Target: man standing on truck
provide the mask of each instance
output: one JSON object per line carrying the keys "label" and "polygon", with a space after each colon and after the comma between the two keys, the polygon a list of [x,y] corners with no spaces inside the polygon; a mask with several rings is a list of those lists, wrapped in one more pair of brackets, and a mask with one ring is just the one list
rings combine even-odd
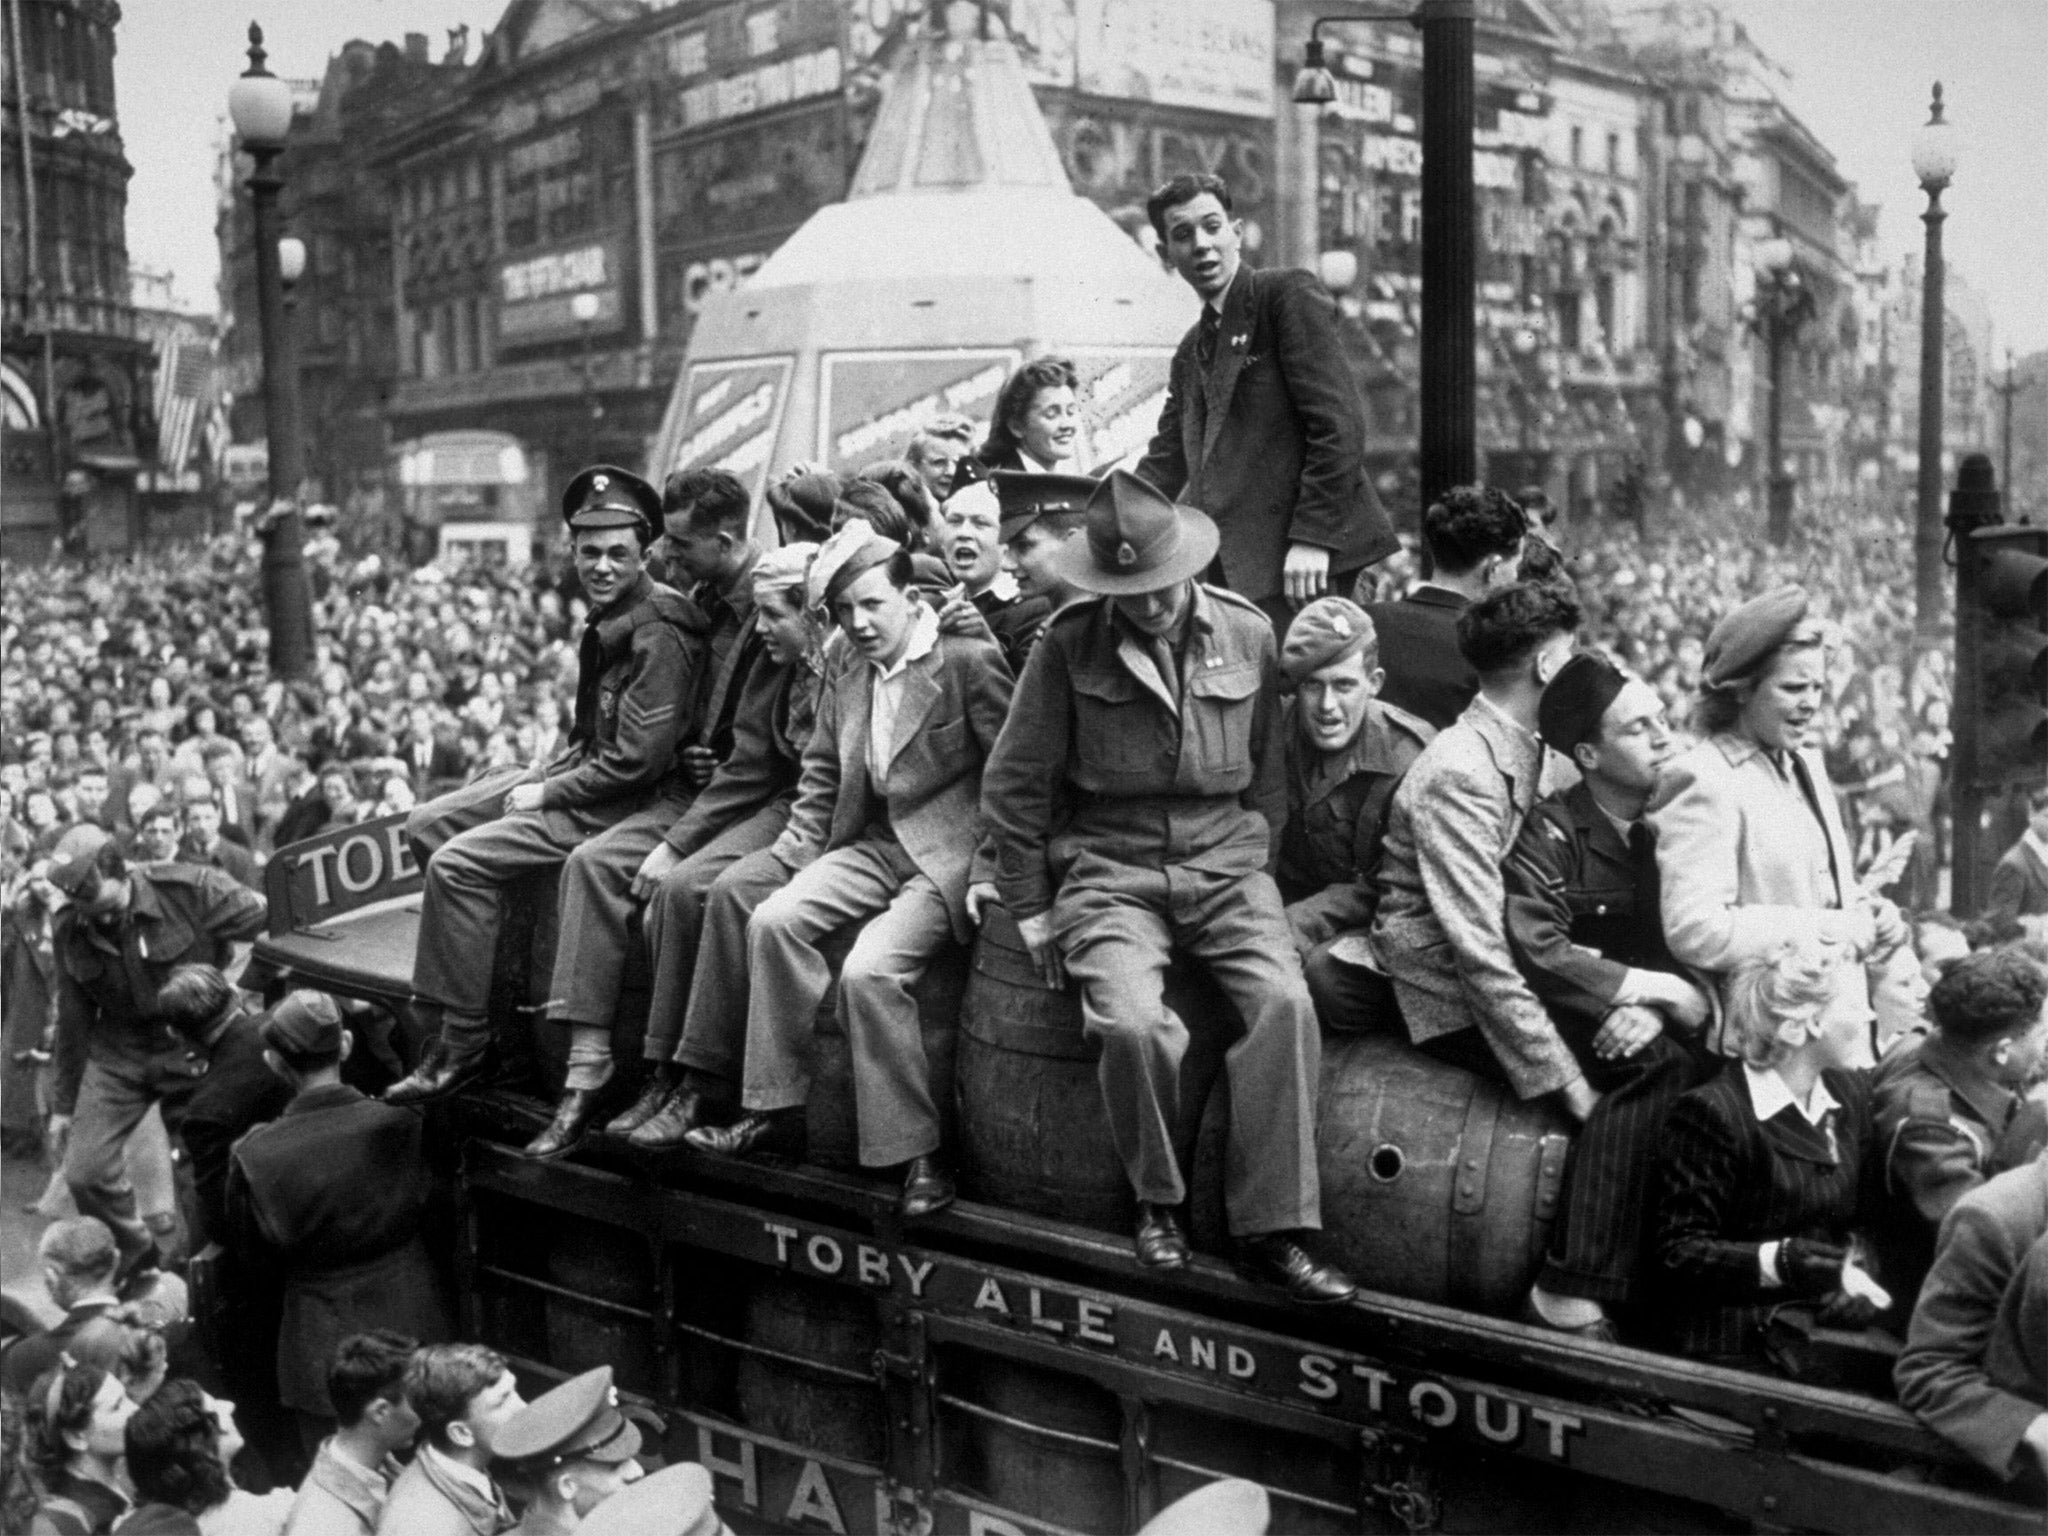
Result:
{"label": "man standing on truck", "polygon": [[563,497],[562,514],[571,534],[576,573],[592,607],[581,638],[574,718],[568,745],[543,769],[509,768],[418,807],[407,821],[407,833],[426,876],[412,987],[418,1005],[439,1014],[438,1037],[416,1070],[387,1091],[387,1102],[403,1104],[438,1099],[478,1079],[485,1071],[491,1035],[486,1015],[505,887],[524,875],[560,865],[581,842],[673,792],[685,772],[679,751],[689,734],[710,624],[693,602],[648,577],[644,567],[662,509],[653,487],[626,471],[601,464],[574,477]]}
{"label": "man standing on truck", "polygon": [[160,995],[175,968],[191,962],[228,968],[236,945],[257,938],[268,922],[265,901],[221,870],[177,864],[131,867],[108,832],[90,823],[67,830],[53,851],[47,879],[70,900],[56,920],[52,939],[59,985],[49,1135],[63,1151],[65,1176],[80,1212],[104,1220],[119,1244],[124,1278],[156,1265],[157,1250],[124,1167],[123,1148],[153,1102],[163,1102],[170,1129],[207,1068],[210,1041],[181,1029]]}
{"label": "man standing on truck", "polygon": [[1063,579],[1094,596],[1055,615],[1031,653],[1009,718],[984,775],[983,813],[995,846],[994,882],[975,889],[975,906],[1000,896],[1049,986],[1078,979],[1086,1034],[1101,1044],[1100,1083],[1115,1143],[1139,1204],[1134,1247],[1145,1267],[1184,1268],[1190,1253],[1177,1213],[1188,1191],[1172,1142],[1188,1027],[1163,1001],[1164,970],[1177,954],[1205,964],[1242,1015],[1247,1033],[1227,1055],[1232,1102],[1259,1110],[1232,1117],[1226,1189],[1227,1218],[1245,1269],[1303,1302],[1341,1302],[1356,1292],[1349,1277],[1309,1252],[1304,1236],[1321,1225],[1313,1129],[1320,1053],[1316,1018],[1271,869],[1286,813],[1275,636],[1263,613],[1246,599],[1196,580],[1217,552],[1216,523],[1119,470],[1089,496],[1084,536],[1061,549]]}

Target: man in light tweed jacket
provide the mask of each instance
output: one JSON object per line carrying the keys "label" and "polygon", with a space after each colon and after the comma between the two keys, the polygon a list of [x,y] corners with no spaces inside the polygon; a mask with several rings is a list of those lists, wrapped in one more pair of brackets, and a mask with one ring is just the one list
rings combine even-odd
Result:
{"label": "man in light tweed jacket", "polygon": [[[1538,705],[1549,682],[1570,656],[1582,611],[1569,592],[1526,582],[1501,589],[1471,605],[1458,620],[1459,646],[1480,677],[1480,695],[1416,758],[1393,801],[1379,875],[1380,899],[1370,947],[1413,1043],[1443,1060],[1507,1084],[1523,1100],[1555,1092],[1580,1120],[1598,1100],[1569,1048],[1516,967],[1505,933],[1503,865],[1538,794],[1545,751],[1535,731]],[[1335,1028],[1389,1027],[1387,986],[1341,944],[1311,959],[1308,978],[1323,1018]]]}

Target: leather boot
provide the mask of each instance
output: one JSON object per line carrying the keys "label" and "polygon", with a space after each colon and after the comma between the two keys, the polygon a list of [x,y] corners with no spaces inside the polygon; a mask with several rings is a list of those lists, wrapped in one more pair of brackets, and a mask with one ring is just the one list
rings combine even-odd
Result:
{"label": "leather boot", "polygon": [[729,1096],[709,1092],[697,1082],[687,1079],[670,1090],[654,1114],[626,1136],[628,1144],[637,1148],[655,1150],[681,1146],[690,1132],[730,1120],[734,1106]]}
{"label": "leather boot", "polygon": [[625,1138],[653,1118],[674,1091],[675,1085],[666,1068],[650,1071],[637,1097],[628,1108],[610,1120],[604,1127],[604,1133],[609,1136]]}
{"label": "leather boot", "polygon": [[551,1123],[523,1149],[523,1155],[534,1160],[550,1160],[563,1156],[582,1142],[594,1110],[599,1091],[595,1089],[568,1089],[561,1096]]}
{"label": "leather boot", "polygon": [[386,1090],[383,1101],[397,1105],[424,1103],[442,1099],[481,1079],[487,1070],[490,1040],[487,1026],[479,1032],[446,1033],[430,1045],[420,1064],[412,1073]]}
{"label": "leather boot", "polygon": [[750,1112],[728,1127],[700,1127],[689,1132],[685,1138],[686,1144],[696,1150],[714,1155],[746,1159],[773,1157],[801,1160],[807,1149],[807,1121],[802,1107],[764,1112]]}

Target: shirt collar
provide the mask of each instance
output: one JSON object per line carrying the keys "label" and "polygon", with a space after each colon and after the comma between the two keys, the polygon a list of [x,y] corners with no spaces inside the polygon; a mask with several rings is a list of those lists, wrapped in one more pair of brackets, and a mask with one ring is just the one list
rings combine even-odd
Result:
{"label": "shirt collar", "polygon": [[444,1476],[475,1491],[488,1503],[495,1503],[497,1497],[495,1488],[487,1474],[456,1460],[429,1444],[423,1446],[421,1454],[432,1459],[433,1463]]}
{"label": "shirt collar", "polygon": [[1540,753],[1543,747],[1539,736],[1512,718],[1482,692],[1474,696],[1474,707],[1481,711],[1483,715],[1490,716],[1496,727],[1508,733],[1510,739],[1527,750]]}
{"label": "shirt collar", "polygon": [[1007,604],[1017,599],[1020,589],[1015,576],[1007,569],[999,568],[980,595],[988,597],[999,603]]}
{"label": "shirt collar", "polygon": [[1802,1104],[1793,1094],[1776,1069],[1759,1069],[1745,1062],[1742,1070],[1753,1110],[1759,1122],[1767,1122],[1788,1107],[1794,1109],[1810,1124],[1816,1127],[1822,1126],[1827,1113],[1840,1107],[1822,1079],[1816,1078],[1806,1102]]}
{"label": "shirt collar", "polygon": [[1027,469],[1043,473],[1059,472],[1055,463],[1039,459],[1020,444],[1018,448],[1019,458]]}
{"label": "shirt collar", "polygon": [[927,656],[936,648],[940,631],[936,612],[927,605],[920,604],[914,619],[909,639],[904,650],[894,663],[886,668],[879,662],[870,662],[878,677],[885,681],[898,677],[911,663]]}

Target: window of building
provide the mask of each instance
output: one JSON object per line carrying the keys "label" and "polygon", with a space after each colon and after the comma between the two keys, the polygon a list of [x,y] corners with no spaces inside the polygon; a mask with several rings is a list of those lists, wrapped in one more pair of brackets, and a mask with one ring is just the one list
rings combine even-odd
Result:
{"label": "window of building", "polygon": [[1580,293],[1570,290],[1557,292],[1554,297],[1559,343],[1565,352],[1576,352],[1580,345],[1581,336],[1580,317]]}
{"label": "window of building", "polygon": [[1610,131],[1606,137],[1606,170],[1611,175],[1621,175],[1621,141],[1619,133]]}
{"label": "window of building", "polygon": [[1569,141],[1569,163],[1575,168],[1583,166],[1584,130],[1580,125],[1574,125],[1570,128]]}
{"label": "window of building", "polygon": [[1594,302],[1600,342],[1611,355],[1617,351],[1615,327],[1616,313],[1616,288],[1614,275],[1610,272],[1601,272],[1594,280]]}
{"label": "window of building", "polygon": [[1695,266],[1688,264],[1680,272],[1680,301],[1682,318],[1687,325],[1697,324],[1701,317],[1699,272]]}

